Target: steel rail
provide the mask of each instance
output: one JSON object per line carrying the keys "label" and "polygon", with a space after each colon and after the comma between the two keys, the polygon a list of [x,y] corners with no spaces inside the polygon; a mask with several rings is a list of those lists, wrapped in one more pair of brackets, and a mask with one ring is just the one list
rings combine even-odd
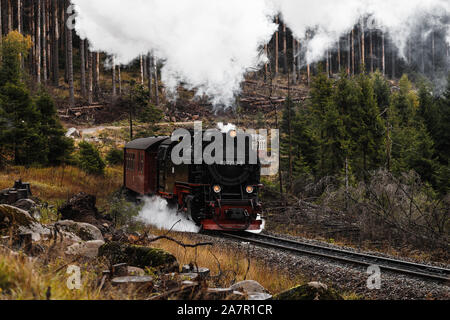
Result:
{"label": "steel rail", "polygon": [[428,279],[436,280],[442,282],[450,282],[450,269],[443,268],[384,257],[337,248],[334,248],[321,245],[298,241],[291,240],[263,234],[255,234],[247,232],[243,233],[235,233],[221,232],[224,236],[251,243],[261,246],[275,248],[303,254],[336,260],[343,262],[366,266],[377,265],[381,269]]}

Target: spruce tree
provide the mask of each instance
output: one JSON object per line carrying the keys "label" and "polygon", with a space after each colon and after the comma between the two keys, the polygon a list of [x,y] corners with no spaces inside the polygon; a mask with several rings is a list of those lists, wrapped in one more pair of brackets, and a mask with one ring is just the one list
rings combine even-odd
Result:
{"label": "spruce tree", "polygon": [[354,124],[353,139],[355,155],[360,158],[357,161],[357,165],[362,176],[366,178],[369,170],[378,168],[382,161],[382,152],[384,145],[384,141],[385,129],[377,103],[372,80],[366,73],[361,73],[356,80],[358,88],[358,107],[352,116]]}

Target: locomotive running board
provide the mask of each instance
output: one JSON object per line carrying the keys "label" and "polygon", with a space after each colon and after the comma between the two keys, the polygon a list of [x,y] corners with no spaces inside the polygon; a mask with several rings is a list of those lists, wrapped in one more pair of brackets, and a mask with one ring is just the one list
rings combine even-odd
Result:
{"label": "locomotive running board", "polygon": [[224,231],[246,231],[244,230],[253,231],[257,231],[261,230],[262,220],[254,220],[246,229],[247,223],[240,223],[235,221],[229,220],[223,220],[217,223],[217,222],[211,219],[207,219],[202,221],[203,230]]}

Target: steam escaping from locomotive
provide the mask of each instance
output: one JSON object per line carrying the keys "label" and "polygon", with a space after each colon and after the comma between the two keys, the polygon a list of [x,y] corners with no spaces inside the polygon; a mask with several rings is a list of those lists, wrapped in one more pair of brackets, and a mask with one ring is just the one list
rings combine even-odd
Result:
{"label": "steam escaping from locomotive", "polygon": [[277,27],[273,19],[279,12],[283,20],[301,42],[305,55],[303,62],[313,63],[322,60],[327,51],[335,48],[339,38],[350,31],[362,18],[366,19],[365,29],[380,29],[387,33],[390,40],[398,49],[402,57],[412,32],[418,31],[423,39],[432,30],[443,32],[448,43],[449,33],[450,0],[345,0],[341,1],[329,0],[308,1],[304,0],[192,0],[188,1],[170,0],[94,0],[72,0],[78,13],[75,29],[82,38],[88,38],[93,51],[104,51],[114,55],[117,63],[127,64],[140,55],[152,52],[162,65],[161,75],[168,94],[175,95],[177,87],[181,84],[188,89],[195,89],[199,97],[207,95],[215,106],[226,108],[235,105],[235,97],[241,90],[241,84],[247,71],[257,71],[267,60],[263,48],[271,39]]}
{"label": "steam escaping from locomotive", "polygon": [[185,215],[178,213],[176,208],[169,208],[167,200],[157,196],[144,198],[144,205],[139,214],[137,220],[141,222],[155,227],[161,230],[171,230],[181,232],[191,232],[196,233],[200,231],[200,227],[196,225],[193,221],[188,219]]}

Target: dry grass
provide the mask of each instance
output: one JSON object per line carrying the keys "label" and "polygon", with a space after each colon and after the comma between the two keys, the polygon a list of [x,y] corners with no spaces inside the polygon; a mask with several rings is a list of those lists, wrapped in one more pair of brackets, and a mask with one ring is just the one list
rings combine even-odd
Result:
{"label": "dry grass", "polygon": [[66,167],[36,168],[12,167],[0,172],[0,189],[11,188],[15,180],[22,179],[23,182],[30,182],[33,195],[47,202],[56,202],[67,199],[76,193],[83,192],[97,196],[99,206],[104,206],[109,196],[121,186],[123,182],[122,167],[107,168],[104,176],[95,176],[86,174],[77,167],[68,166]]}
{"label": "dry grass", "polygon": [[97,287],[92,285],[96,283],[97,274],[91,267],[85,266],[80,268],[81,274],[81,290],[70,290],[67,285],[67,280],[69,275],[66,274],[67,267],[60,268],[61,265],[64,266],[64,262],[60,260],[54,261],[44,266],[36,260],[22,255],[12,255],[0,252],[0,300],[43,300],[48,298],[49,293],[51,300],[90,300],[101,299],[103,295]]}
{"label": "dry grass", "polygon": [[[185,249],[172,241],[166,240],[159,240],[152,245],[155,247],[161,248],[173,254],[177,259],[181,265],[193,263],[199,266],[208,268],[213,276],[219,275],[222,271],[223,276],[213,284],[225,287],[230,285],[232,281],[240,281],[245,279],[257,281],[273,294],[278,293],[291,288],[297,285],[305,283],[305,279],[300,275],[294,277],[282,271],[269,266],[255,259],[248,259],[248,247],[243,246],[238,250],[221,246],[206,246]],[[190,234],[173,232],[170,236],[184,243],[193,244],[199,242],[196,238]],[[151,229],[151,233],[158,235],[165,232]]]}

